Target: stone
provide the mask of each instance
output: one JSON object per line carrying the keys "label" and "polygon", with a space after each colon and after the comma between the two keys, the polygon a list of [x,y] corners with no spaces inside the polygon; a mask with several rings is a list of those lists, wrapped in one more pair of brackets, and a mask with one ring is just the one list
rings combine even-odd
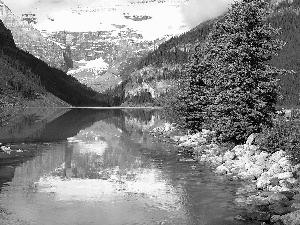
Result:
{"label": "stone", "polygon": [[293,199],[300,201],[300,194],[297,194],[293,196]]}
{"label": "stone", "polygon": [[245,171],[240,171],[239,174],[238,174],[240,178],[246,180],[246,179],[249,180],[255,180],[256,178],[247,172]]}
{"label": "stone", "polygon": [[291,207],[298,209],[300,209],[300,203],[292,203]]}
{"label": "stone", "polygon": [[256,187],[259,189],[263,189],[267,187],[268,184],[269,186],[270,182],[270,176],[269,178],[268,174],[264,173],[262,174],[261,175],[257,180],[256,185]]}
{"label": "stone", "polygon": [[279,182],[279,186],[284,187],[290,189],[294,188],[292,187],[294,186],[290,183],[286,181],[288,180],[280,180]]}
{"label": "stone", "polygon": [[299,179],[300,177],[300,171],[296,171],[294,172],[295,178]]}
{"label": "stone", "polygon": [[290,109],[285,109],[284,111],[284,115],[286,119],[291,119],[292,117],[292,110]]}
{"label": "stone", "polygon": [[281,217],[281,221],[282,221],[284,225],[300,225],[300,210],[296,211],[295,211],[282,216]]}
{"label": "stone", "polygon": [[235,154],[234,151],[229,151],[225,152],[225,153],[223,157],[223,160],[226,161],[233,160],[235,158]]}
{"label": "stone", "polygon": [[269,191],[275,192],[290,191],[290,189],[286,187],[276,186],[268,186],[267,189]]}
{"label": "stone", "polygon": [[239,205],[243,205],[246,204],[246,198],[244,197],[239,197],[235,199],[235,203]]}
{"label": "stone", "polygon": [[296,164],[298,165],[294,165],[293,168],[293,172],[300,171],[300,164]]}
{"label": "stone", "polygon": [[225,174],[229,172],[229,169],[223,165],[221,165],[216,168],[216,173],[219,174]]}
{"label": "stone", "polygon": [[253,196],[249,196],[246,200],[246,204],[260,206],[269,205],[270,203],[268,199],[269,198],[265,198],[260,196],[251,195]]}
{"label": "stone", "polygon": [[270,166],[267,164],[269,164],[268,160],[269,154],[266,152],[263,151],[261,152],[253,157],[255,157],[255,164],[260,166],[265,167]]}
{"label": "stone", "polygon": [[244,145],[245,150],[248,152],[252,155],[257,151],[259,147],[255,145]]}
{"label": "stone", "polygon": [[257,215],[257,220],[260,221],[269,221],[271,216],[271,214],[267,212],[258,212]]}
{"label": "stone", "polygon": [[247,138],[246,143],[247,145],[251,145],[254,144],[254,141],[259,134],[260,133],[253,133]]}
{"label": "stone", "polygon": [[274,193],[272,194],[268,197],[268,200],[271,204],[279,201],[285,201],[289,199],[283,194],[279,193]]}
{"label": "stone", "polygon": [[288,172],[292,171],[292,167],[290,162],[286,157],[282,157],[278,162],[278,163],[284,172]]}
{"label": "stone", "polygon": [[190,139],[190,136],[188,135],[183,136],[179,137],[179,141],[182,142],[184,142]]}
{"label": "stone", "polygon": [[294,196],[294,192],[290,191],[284,191],[280,192],[280,194],[284,194],[288,199],[288,200],[292,200]]}
{"label": "stone", "polygon": [[262,197],[268,197],[272,195],[273,193],[274,192],[264,191],[258,194]]}
{"label": "stone", "polygon": [[254,165],[251,167],[246,171],[249,176],[249,177],[253,177],[257,179],[257,178],[261,177],[260,176],[263,172],[263,168],[259,167],[261,166]]}
{"label": "stone", "polygon": [[281,180],[284,179],[292,178],[293,177],[293,173],[291,172],[285,172],[277,174],[277,178]]}
{"label": "stone", "polygon": [[240,172],[240,168],[236,167],[232,167],[234,168],[231,168],[230,172],[231,170],[231,173],[238,174]]}
{"label": "stone", "polygon": [[244,145],[239,145],[235,146],[232,150],[235,154],[235,155],[239,157],[239,156],[243,156],[245,154],[246,150],[244,147]]}
{"label": "stone", "polygon": [[270,218],[270,222],[273,223],[281,221],[281,216],[279,215],[272,215]]}
{"label": "stone", "polygon": [[[210,159],[208,161],[213,165],[217,166],[222,164],[222,157],[218,156],[213,156],[215,157],[210,157]],[[228,169],[227,166],[226,168]]]}
{"label": "stone", "polygon": [[268,173],[270,177],[272,177],[279,173],[282,173],[283,172],[281,167],[280,166],[277,162],[274,162],[274,164],[273,162],[267,172]]}
{"label": "stone", "polygon": [[281,215],[279,216],[295,211],[295,208],[283,206],[279,204],[274,204],[269,206],[269,210],[272,214]]}
{"label": "stone", "polygon": [[251,221],[252,219],[252,218],[245,214],[246,215],[238,215],[234,218],[235,220],[244,221]]}
{"label": "stone", "polygon": [[276,163],[282,158],[285,156],[285,152],[282,150],[280,150],[272,154],[269,158],[270,161],[272,161],[272,163]]}
{"label": "stone", "polygon": [[294,178],[289,178],[285,180],[294,186],[299,184],[299,180],[298,180]]}
{"label": "stone", "polygon": [[246,185],[242,187],[238,188],[237,192],[236,193],[236,194],[240,194],[244,195],[248,193],[252,193],[256,192],[256,189],[254,185],[249,184],[247,185]]}
{"label": "stone", "polygon": [[272,186],[276,186],[279,185],[279,181],[278,177],[274,177],[270,179],[270,183]]}

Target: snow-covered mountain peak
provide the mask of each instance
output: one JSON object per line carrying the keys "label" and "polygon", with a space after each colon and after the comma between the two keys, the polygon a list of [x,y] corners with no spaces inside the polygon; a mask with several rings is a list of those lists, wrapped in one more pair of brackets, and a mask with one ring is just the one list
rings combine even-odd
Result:
{"label": "snow-covered mountain peak", "polygon": [[[153,40],[168,35],[175,35],[187,31],[180,10],[180,6],[190,0],[100,0],[74,0],[71,5],[71,1],[61,1],[55,4],[51,4],[47,1],[38,1],[32,8],[24,10],[19,16],[25,20],[38,30],[51,32],[64,31],[78,32],[99,31],[108,31],[119,30],[113,24],[117,24],[133,30],[143,35],[144,39]],[[0,8],[2,15],[4,10]],[[9,4],[9,0],[4,0],[7,1]]]}

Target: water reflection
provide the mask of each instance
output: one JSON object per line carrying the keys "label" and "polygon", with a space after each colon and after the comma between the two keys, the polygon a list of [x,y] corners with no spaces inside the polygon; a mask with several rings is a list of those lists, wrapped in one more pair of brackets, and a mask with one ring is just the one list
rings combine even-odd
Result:
{"label": "water reflection", "polygon": [[[157,111],[87,110],[70,110],[44,124],[43,129],[34,136],[17,136],[16,141],[26,141],[28,147],[34,145],[36,150],[34,156],[26,161],[18,161],[10,167],[0,165],[0,185],[3,185],[0,194],[0,208],[5,208],[6,213],[0,222],[19,221],[24,224],[41,224],[45,225],[62,224],[101,224],[105,225],[142,224],[241,224],[231,219],[236,211],[232,203],[236,186],[219,180],[205,167],[189,162],[178,162],[175,150],[172,146],[155,141],[152,137],[147,135],[147,131],[160,123],[164,122]],[[15,140],[4,136],[9,141]]]}

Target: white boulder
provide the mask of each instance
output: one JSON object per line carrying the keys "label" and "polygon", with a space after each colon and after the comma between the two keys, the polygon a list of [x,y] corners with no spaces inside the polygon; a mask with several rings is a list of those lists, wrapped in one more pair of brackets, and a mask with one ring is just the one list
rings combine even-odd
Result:
{"label": "white boulder", "polygon": [[219,174],[225,174],[229,172],[229,170],[226,166],[222,165],[218,166],[216,169],[216,173]]}
{"label": "white boulder", "polygon": [[235,153],[232,151],[226,151],[223,157],[223,160],[226,161],[233,160],[235,157]]}
{"label": "white boulder", "polygon": [[292,172],[282,172],[284,173],[280,173],[276,175],[277,178],[281,180],[286,179],[294,177],[293,176]]}
{"label": "white boulder", "polygon": [[263,189],[267,187],[270,183],[270,178],[268,174],[266,173],[262,173],[260,177],[257,179],[256,186],[259,189]]}

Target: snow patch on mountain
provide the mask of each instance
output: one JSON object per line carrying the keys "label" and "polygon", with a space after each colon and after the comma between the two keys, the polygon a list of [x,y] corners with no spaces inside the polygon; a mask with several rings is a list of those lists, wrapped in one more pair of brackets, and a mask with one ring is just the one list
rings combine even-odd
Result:
{"label": "snow patch on mountain", "polygon": [[74,68],[69,70],[67,74],[71,75],[74,74],[79,73],[83,71],[90,72],[97,74],[107,70],[109,65],[105,62],[104,61],[102,57],[94,60],[87,61],[85,60],[75,61],[74,64]]}
{"label": "snow patch on mountain", "polygon": [[[49,32],[66,31],[76,32],[101,31],[111,31],[116,29],[115,24],[123,25],[128,28],[134,30],[138,33],[142,34],[144,39],[153,40],[167,35],[176,35],[184,32],[188,30],[183,21],[180,8],[185,3],[190,0],[166,0],[144,1],[122,0],[85,0],[83,1],[76,0],[72,1],[61,1],[55,4],[45,1],[39,1],[31,9],[30,15],[35,15],[34,20],[37,24],[31,24],[40,31],[45,30]],[[10,0],[6,0],[9,4],[13,5]],[[26,12],[21,13],[28,13],[26,8]]]}

